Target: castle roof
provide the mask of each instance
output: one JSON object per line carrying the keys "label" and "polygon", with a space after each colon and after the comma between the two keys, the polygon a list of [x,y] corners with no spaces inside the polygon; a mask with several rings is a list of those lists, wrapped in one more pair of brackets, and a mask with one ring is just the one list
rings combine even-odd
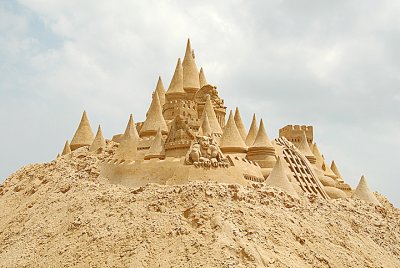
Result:
{"label": "castle roof", "polygon": [[280,157],[278,156],[275,164],[270,174],[267,178],[265,182],[266,185],[275,187],[283,189],[285,191],[291,195],[298,197],[298,195],[294,188],[292,184],[289,180],[286,174]]}
{"label": "castle roof", "polygon": [[203,68],[201,66],[200,70],[199,77],[200,88],[204,87],[203,86],[208,84],[208,83],[205,76]]}
{"label": "castle roof", "polygon": [[70,145],[69,144],[68,139],[65,144],[61,155],[65,155],[71,153]]}
{"label": "castle roof", "polygon": [[206,113],[205,116],[203,118],[200,129],[201,131],[201,135],[204,136],[210,136],[212,134],[212,130],[209,122],[208,116]]}
{"label": "castle roof", "polygon": [[333,172],[337,177],[339,180],[343,181],[342,175],[341,175],[337,166],[334,160],[333,160],[331,164],[331,167],[330,167]]}
{"label": "castle roof", "polygon": [[94,135],[87,117],[86,111],[84,111],[79,125],[74,135],[70,145],[71,150],[74,150],[83,146],[87,146],[92,144],[94,137]]}
{"label": "castle roof", "polygon": [[163,143],[161,129],[159,128],[153,142],[145,156],[144,159],[160,158],[161,159],[165,158],[165,154],[164,145]]}
{"label": "castle roof", "polygon": [[161,76],[159,76],[156,87],[155,91],[157,92],[160,102],[161,105],[164,105],[165,103],[165,94],[166,94],[164,86],[162,81]]}
{"label": "castle roof", "polygon": [[166,94],[184,94],[185,92],[183,88],[183,70],[181,62],[181,60],[179,57],[174,73],[167,91]]}
{"label": "castle roof", "polygon": [[183,71],[183,88],[186,89],[199,89],[200,87],[199,76],[199,72],[197,68],[193,54],[192,47],[191,49],[190,39],[188,39],[185,54],[184,59],[182,63]]}
{"label": "castle roof", "polygon": [[311,164],[315,164],[316,162],[316,158],[312,152],[311,151],[309,144],[308,144],[306,136],[305,131],[303,131],[302,136],[302,138],[298,146],[298,148],[303,155],[309,160]]}
{"label": "castle roof", "polygon": [[258,130],[256,116],[257,115],[253,114],[253,117],[250,128],[245,141],[246,145],[249,146],[253,145],[254,142],[258,132]]}
{"label": "castle roof", "polygon": [[220,142],[220,147],[223,152],[245,152],[247,148],[247,147],[245,143],[241,137],[234,120],[232,111],[230,111],[229,117],[226,125],[225,125],[223,133]]}
{"label": "castle roof", "polygon": [[337,177],[337,176],[330,168],[326,163],[323,155],[322,158],[323,159],[322,166],[322,170],[324,171],[324,175],[325,175],[332,178],[336,179]]}
{"label": "castle roof", "polygon": [[106,147],[106,143],[102,133],[102,130],[99,124],[97,132],[92,144],[91,145],[89,149],[89,151],[96,151],[101,148],[104,149]]}
{"label": "castle roof", "polygon": [[380,203],[374,194],[369,188],[367,184],[366,180],[364,176],[362,176],[357,187],[354,192],[352,196],[352,198],[356,198],[372,203],[376,205],[381,205]]}
{"label": "castle roof", "polygon": [[260,124],[257,135],[253,144],[251,147],[254,148],[273,148],[273,146],[268,136],[264,126],[263,119],[261,119],[260,122]]}
{"label": "castle roof", "polygon": [[151,136],[156,134],[159,128],[160,128],[162,133],[166,133],[168,132],[168,128],[166,123],[162,114],[162,110],[158,96],[158,94],[154,92],[153,95],[152,101],[149,109],[147,113],[146,120],[144,121],[142,126],[140,130],[140,136]]}
{"label": "castle roof", "polygon": [[205,104],[204,109],[202,115],[202,122],[205,115],[206,114],[207,114],[212,131],[212,133],[217,134],[222,134],[223,132],[221,127],[219,123],[212,105],[211,100],[209,95],[207,95]]}
{"label": "castle roof", "polygon": [[247,134],[246,130],[241,117],[238,107],[236,107],[234,116],[234,120],[241,136],[244,142],[246,140]]}
{"label": "castle roof", "polygon": [[324,162],[324,160],[321,153],[320,152],[318,147],[316,143],[314,143],[312,152],[313,154],[316,158],[316,166],[320,168],[322,168],[322,166]]}
{"label": "castle roof", "polygon": [[114,159],[115,158],[120,160],[124,160],[131,161],[135,160],[137,153],[138,138],[134,137],[130,131],[129,131],[124,134],[124,138],[121,141],[115,153]]}
{"label": "castle roof", "polygon": [[139,138],[139,135],[135,124],[133,119],[133,115],[131,113],[129,119],[129,120],[124,133],[124,136],[127,135],[127,132],[130,132],[133,137],[138,138]]}

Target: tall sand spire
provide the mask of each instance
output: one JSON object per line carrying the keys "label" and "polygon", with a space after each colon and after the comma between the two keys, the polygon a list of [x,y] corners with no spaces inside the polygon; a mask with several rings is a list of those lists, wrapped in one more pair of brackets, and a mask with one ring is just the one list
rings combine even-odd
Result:
{"label": "tall sand spire", "polygon": [[160,102],[160,103],[162,107],[165,103],[165,96],[166,92],[162,81],[161,76],[159,76],[156,87],[155,91],[157,92]]}
{"label": "tall sand spire", "polygon": [[381,205],[380,203],[374,194],[369,188],[367,184],[366,180],[364,176],[362,176],[357,187],[352,196],[352,198],[356,198],[372,203],[376,205]]}
{"label": "tall sand spire", "polygon": [[157,132],[160,127],[162,133],[165,134],[168,132],[168,128],[166,123],[162,114],[162,111],[158,95],[155,91],[153,94],[152,102],[148,111],[146,119],[143,124],[140,130],[140,135],[141,137],[146,136],[152,136],[156,135]]}
{"label": "tall sand spire", "polygon": [[337,177],[338,181],[343,182],[344,182],[344,181],[340,172],[334,160],[333,160],[331,164],[331,169],[333,172]]}
{"label": "tall sand spire", "polygon": [[208,116],[209,115],[205,114],[202,121],[201,128],[201,135],[204,136],[211,136],[212,132],[212,129],[209,122]]}
{"label": "tall sand spire", "polygon": [[70,147],[72,151],[84,146],[89,146],[92,144],[94,137],[93,131],[92,130],[87,116],[86,111],[84,111],[79,125],[77,129],[71,142]]}
{"label": "tall sand spire", "polygon": [[253,145],[254,142],[258,132],[258,130],[256,116],[257,115],[253,114],[253,117],[250,128],[245,141],[246,145],[249,146]]}
{"label": "tall sand spire", "polygon": [[303,131],[302,136],[301,142],[300,143],[298,147],[298,148],[303,155],[309,160],[311,164],[315,164],[316,162],[316,158],[313,153],[312,153],[308,143],[307,138],[305,132],[306,131]]}
{"label": "tall sand spire", "polygon": [[115,154],[114,158],[117,159],[122,160],[131,161],[135,160],[137,154],[138,138],[135,138],[130,131],[129,131],[124,134],[124,138],[121,141],[115,153]]}
{"label": "tall sand spire", "polygon": [[163,143],[161,129],[159,128],[153,142],[145,156],[144,159],[147,160],[154,158],[164,159],[165,158],[165,154],[164,145]]}
{"label": "tall sand spire", "polygon": [[106,143],[102,133],[102,129],[101,128],[99,124],[97,132],[92,144],[91,145],[89,149],[89,151],[96,151],[101,148],[102,149],[104,149],[106,147]]}
{"label": "tall sand spire", "polygon": [[263,119],[261,119],[260,122],[260,124],[257,135],[253,144],[251,147],[258,148],[273,148],[273,146],[268,136],[264,126]]}
{"label": "tall sand spire", "polygon": [[277,160],[270,174],[267,178],[265,182],[266,185],[275,187],[283,189],[285,191],[291,195],[298,197],[298,195],[294,188],[292,184],[289,180],[286,174],[280,157],[277,157]]}
{"label": "tall sand spire", "polygon": [[190,39],[188,39],[185,54],[184,59],[182,63],[183,71],[183,87],[185,90],[192,91],[197,91],[200,87],[199,76],[199,72],[196,65],[191,46]]}
{"label": "tall sand spire", "polygon": [[241,136],[244,142],[246,140],[247,134],[246,130],[241,117],[238,107],[236,107],[234,116],[234,120]]}
{"label": "tall sand spire", "polygon": [[203,68],[201,66],[199,76],[200,88],[201,88],[206,85],[208,84],[208,83],[205,76]]}
{"label": "tall sand spire", "polygon": [[212,131],[215,134],[222,134],[223,132],[221,127],[219,123],[212,105],[211,100],[209,95],[207,95],[205,104],[201,119],[202,119],[203,122],[203,119],[206,113],[207,114]]}
{"label": "tall sand spire", "polygon": [[230,111],[229,117],[227,123],[224,128],[222,136],[220,142],[220,147],[223,153],[224,152],[229,153],[229,152],[236,153],[241,153],[246,152],[247,148],[247,147],[245,143],[241,137],[234,120],[232,111]]}
{"label": "tall sand spire", "polygon": [[68,139],[65,144],[61,155],[65,155],[71,153],[70,145],[69,144]]}
{"label": "tall sand spire", "polygon": [[316,143],[315,142],[313,148],[312,152],[313,154],[316,158],[316,165],[318,168],[322,168],[324,161],[324,160],[321,153],[320,152],[318,147]]}
{"label": "tall sand spire", "polygon": [[183,70],[181,62],[181,60],[179,57],[174,73],[167,91],[166,94],[184,94],[185,92],[183,88]]}
{"label": "tall sand spire", "polygon": [[139,137],[139,135],[135,124],[133,119],[133,115],[131,113],[128,121],[128,123],[125,130],[124,135],[125,137],[127,134],[127,132],[131,132],[130,133],[133,137],[138,139]]}

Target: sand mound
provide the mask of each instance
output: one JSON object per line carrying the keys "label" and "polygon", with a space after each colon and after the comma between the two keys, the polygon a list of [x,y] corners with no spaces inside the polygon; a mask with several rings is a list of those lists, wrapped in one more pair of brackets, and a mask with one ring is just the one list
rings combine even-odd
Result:
{"label": "sand mound", "polygon": [[296,199],[275,188],[268,187],[263,184],[255,184],[251,187],[223,184],[198,182],[180,186],[163,186],[152,184],[139,188],[128,188],[118,185],[111,185],[99,176],[98,161],[113,153],[112,143],[108,142],[106,151],[99,155],[91,154],[85,146],[50,163],[29,165],[12,174],[0,187],[0,267],[241,267],[400,267],[400,211],[392,206],[386,199],[378,196],[382,206],[375,206],[359,200],[323,200],[310,196],[306,199]]}

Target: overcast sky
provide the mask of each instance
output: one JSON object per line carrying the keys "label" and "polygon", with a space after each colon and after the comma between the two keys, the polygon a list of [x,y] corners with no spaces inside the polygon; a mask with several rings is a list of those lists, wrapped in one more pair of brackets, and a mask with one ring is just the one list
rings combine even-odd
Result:
{"label": "overcast sky", "polygon": [[253,112],[264,119],[270,138],[278,137],[278,129],[288,124],[305,124],[314,126],[315,141],[329,162],[334,159],[346,181],[355,187],[361,175],[365,175],[371,189],[381,192],[399,207],[399,179],[400,121],[400,1],[349,0],[246,1],[144,1],[122,0],[117,1],[95,0],[0,0],[0,182],[25,164],[50,161],[61,151],[65,141],[72,138],[80,119],[82,111],[86,108],[93,130],[101,123],[106,138],[123,131],[131,112],[137,122],[143,120],[159,74],[168,88],[178,57],[183,57],[187,38],[191,39],[198,67],[203,66],[208,81],[216,85],[229,110],[238,105],[247,127]]}

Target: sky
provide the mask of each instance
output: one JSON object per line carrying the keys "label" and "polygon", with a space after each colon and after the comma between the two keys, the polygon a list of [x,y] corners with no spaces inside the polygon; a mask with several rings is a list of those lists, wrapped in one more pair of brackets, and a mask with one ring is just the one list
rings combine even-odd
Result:
{"label": "sky", "polygon": [[400,1],[353,0],[241,1],[237,0],[211,1],[57,0],[0,0],[0,182],[4,181],[10,174],[26,164],[52,161],[61,150],[66,140],[71,140],[84,110],[86,110],[93,129],[100,123],[107,139],[124,130],[131,112],[136,121],[143,121],[160,74],[167,89],[178,57],[183,58],[188,36],[195,52],[197,67],[203,67],[208,81],[216,86],[229,109],[239,106],[245,124],[248,128],[253,113],[263,119],[270,137],[277,138],[279,128],[289,124],[313,125],[315,141],[328,162],[334,159],[344,178],[352,187],[356,187],[361,175],[365,175],[371,189],[384,195],[399,208],[400,202],[398,191],[400,176],[394,169],[398,167],[400,147]]}

